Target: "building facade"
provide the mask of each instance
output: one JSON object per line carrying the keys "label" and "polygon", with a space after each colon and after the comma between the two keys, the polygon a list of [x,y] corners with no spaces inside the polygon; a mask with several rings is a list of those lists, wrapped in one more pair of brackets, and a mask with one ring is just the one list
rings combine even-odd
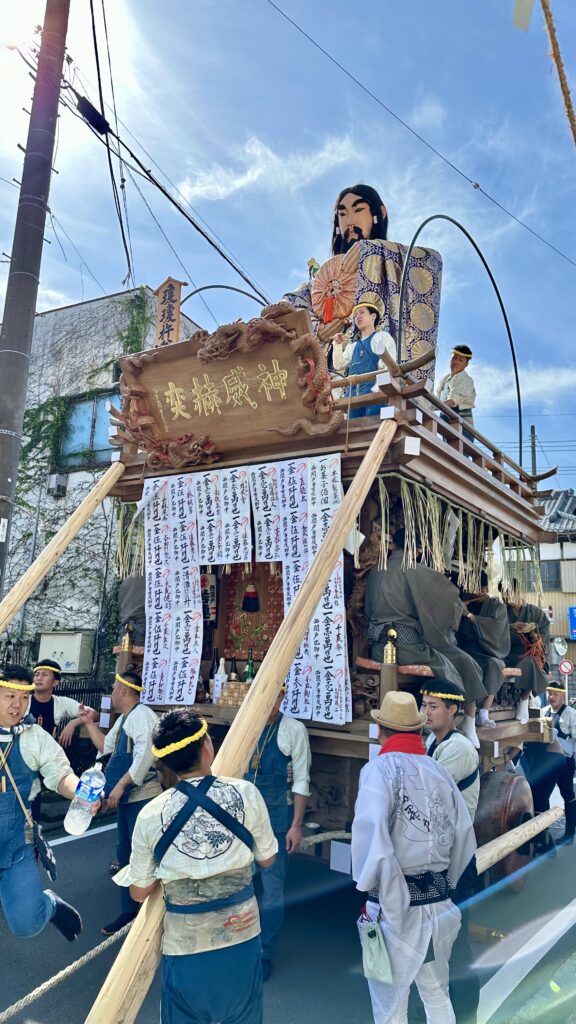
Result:
{"label": "building facade", "polygon": [[[36,316],[32,348],[22,451],[7,570],[7,592],[71,514],[111,462],[113,450],[110,445],[108,403],[119,404],[120,357],[154,345],[157,297],[152,289],[146,286],[42,313]],[[100,649],[109,648],[115,628],[114,569],[117,535],[121,512],[119,504],[112,498],[103,503],[38,588],[0,642],[12,642],[14,654],[20,648],[35,658],[41,635],[60,631],[86,634],[92,640],[94,666]],[[179,337],[186,338],[199,328],[182,313]]]}

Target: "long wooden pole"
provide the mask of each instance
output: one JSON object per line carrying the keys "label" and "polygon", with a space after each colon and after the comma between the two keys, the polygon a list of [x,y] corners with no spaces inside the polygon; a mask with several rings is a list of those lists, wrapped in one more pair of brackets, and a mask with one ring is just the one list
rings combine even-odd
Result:
{"label": "long wooden pole", "polygon": [[561,818],[563,814],[563,810],[559,806],[538,814],[533,818],[480,847],[477,852],[476,859],[478,873],[482,873],[533,838]]}
{"label": "long wooden pole", "polygon": [[[249,759],[269,715],[326,585],[342,551],[343,545],[392,441],[397,428],[395,421],[388,420],[381,424],[331,524],[308,573],[273,641],[252,685],[237,714],[213,764],[214,774],[241,778],[247,767]],[[86,1020],[86,1024],[102,1024],[105,1020],[118,1024],[133,1024],[154,976],[160,956],[160,927],[163,914],[163,898],[158,888],[145,902]]]}
{"label": "long wooden pole", "polygon": [[31,595],[50,569],[58,560],[64,551],[125,471],[124,463],[115,462],[104,474],[32,564],[0,603],[0,633],[4,630]]}

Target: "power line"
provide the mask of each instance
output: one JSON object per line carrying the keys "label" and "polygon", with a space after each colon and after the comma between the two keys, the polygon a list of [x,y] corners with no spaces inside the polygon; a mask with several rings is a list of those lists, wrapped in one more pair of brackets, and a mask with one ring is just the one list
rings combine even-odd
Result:
{"label": "power line", "polygon": [[[239,266],[190,215],[143,163],[137,155],[125,141],[113,131],[109,125],[102,116],[101,121],[104,122],[103,134],[111,134],[118,144],[125,149],[138,166],[138,172],[157,188],[181,214],[221,257],[250,287],[260,298],[266,306],[270,303],[270,299],[250,277]],[[63,105],[86,124],[100,143],[108,147],[110,141],[102,139],[99,133],[90,122],[89,117],[94,115],[100,120],[100,116],[87,98],[82,96],[70,83],[66,83],[66,87],[72,91],[81,105],[80,112],[73,110],[64,98],[60,98]],[[114,149],[115,155],[119,154]]]}
{"label": "power line", "polygon": [[[174,255],[195,289],[197,287],[192,276],[166,234],[147,201],[143,193],[134,178],[130,170],[127,172],[142,201],[146,207],[151,217]],[[205,299],[201,296],[202,301],[209,314],[215,322],[217,328],[220,326],[213,312]]]}
{"label": "power line", "polygon": [[[233,251],[221,238],[215,230],[192,204],[178,186],[170,177],[166,171],[161,167],[154,157],[120,117],[118,117],[118,122],[151,162],[197,218],[206,228],[221,246],[235,261],[239,267],[247,273],[250,273]],[[74,63],[74,76],[78,78],[87,93],[89,87],[94,88],[89,79],[79,69]]]}
{"label": "power line", "polygon": [[[135,280],[132,267],[131,256],[126,235],[116,180],[115,178],[109,142],[108,133],[104,134],[104,141],[106,147],[111,186],[125,254],[127,263],[127,274],[123,283],[126,284],[131,278],[133,286],[135,286]],[[105,109],[98,46],[93,0],[90,0],[91,24],[100,104],[102,117],[105,118]]]}
{"label": "power line", "polygon": [[[108,62],[113,111],[115,120],[116,131],[118,134],[118,119],[111,59],[105,4],[105,0],[101,0],[102,13]],[[119,153],[120,186],[122,198],[131,262],[133,270],[132,278],[135,285],[135,275],[133,251],[130,230],[127,199],[126,194],[122,158]],[[104,115],[104,108],[102,112]]]}
{"label": "power line", "polygon": [[447,165],[456,173],[470,184],[475,190],[479,191],[492,203],[540,241],[576,268],[576,261],[570,257],[529,226],[526,222],[516,216],[491,195],[476,181],[471,178],[439,150],[413,128],[375,94],[360,80],[320,44],[272,0],[265,0],[269,5],[348,78],[418,140],[424,146]]}
{"label": "power line", "polygon": [[80,260],[80,272],[82,273],[81,267],[84,266],[90,276],[98,286],[104,295],[108,294],[104,287],[92,271],[79,251],[68,233],[55,214],[49,211],[52,218],[65,236]]}

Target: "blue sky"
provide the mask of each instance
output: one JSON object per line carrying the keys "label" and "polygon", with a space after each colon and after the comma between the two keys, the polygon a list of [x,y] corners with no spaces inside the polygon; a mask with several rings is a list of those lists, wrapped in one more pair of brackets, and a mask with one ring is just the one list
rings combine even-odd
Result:
{"label": "blue sky", "polygon": [[[149,165],[138,144],[142,144],[272,300],[305,278],[308,257],[328,258],[332,204],[339,189],[360,179],[377,187],[390,209],[389,237],[407,244],[423,218],[442,211],[460,220],[480,245],[503,294],[518,353],[525,410],[525,436],[537,424],[539,469],[557,461],[562,466],[554,485],[568,488],[576,482],[576,366],[574,361],[576,268],[529,234],[429,150],[346,77],[263,0],[165,0],[107,0],[107,13],[118,115],[138,142],[122,126],[119,131]],[[281,0],[280,7],[398,115],[502,204],[576,261],[576,156],[537,3],[528,35],[513,27],[513,0],[410,0],[406,3]],[[480,430],[516,455],[515,398],[509,349],[495,295],[474,251],[455,229],[440,222],[427,228],[421,242],[439,249],[445,259],[438,368],[443,373],[453,343],[467,342],[475,352],[473,371],[479,394],[476,422]],[[113,208],[104,149],[78,119],[62,109],[50,206],[106,293],[121,290],[126,268]],[[16,143],[25,143],[31,82],[18,55],[0,52],[1,177],[20,177],[22,157]],[[156,191],[141,181],[142,191],[187,269],[186,281],[245,285]],[[66,260],[51,227],[47,228],[39,305],[43,309],[103,294],[61,232]],[[128,178],[126,188],[136,281],[156,286],[168,275],[185,276]],[[88,0],[73,0],[68,41],[75,85],[97,102]],[[553,8],[569,81],[576,84],[576,9],[570,0],[554,0]],[[256,304],[228,292],[209,292],[206,298],[218,322],[254,315]],[[10,252],[17,191],[0,180],[0,249]],[[32,41],[32,27],[43,18],[43,2],[21,0],[13,30],[24,44]],[[184,309],[209,329],[215,323],[198,297]],[[99,30],[106,96],[110,99],[103,31]],[[4,289],[6,264],[0,264],[0,289]]]}

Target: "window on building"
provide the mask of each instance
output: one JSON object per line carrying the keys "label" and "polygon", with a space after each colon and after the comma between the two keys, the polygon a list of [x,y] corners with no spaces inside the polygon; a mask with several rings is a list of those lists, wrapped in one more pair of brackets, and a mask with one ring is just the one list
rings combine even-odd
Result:
{"label": "window on building", "polygon": [[110,463],[112,450],[108,437],[109,414],[105,405],[115,397],[112,393],[88,398],[74,399],[70,401],[67,429],[61,448],[61,469],[76,470],[88,467],[106,465]]}
{"label": "window on building", "polygon": [[[549,561],[541,561],[539,565],[543,591],[562,591],[561,572],[561,564],[560,560],[551,560]],[[536,590],[536,584],[533,566],[527,562],[524,568],[527,574],[527,589]]]}

